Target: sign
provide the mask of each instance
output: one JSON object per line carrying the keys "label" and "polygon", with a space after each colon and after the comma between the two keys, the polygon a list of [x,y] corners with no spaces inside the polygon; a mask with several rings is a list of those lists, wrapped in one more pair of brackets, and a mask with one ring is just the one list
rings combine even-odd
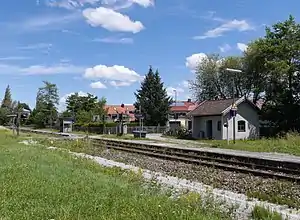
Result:
{"label": "sign", "polygon": [[143,114],[135,114],[135,117],[138,118],[143,118]]}
{"label": "sign", "polygon": [[230,118],[233,117],[235,117],[237,113],[237,110],[235,109],[230,109]]}

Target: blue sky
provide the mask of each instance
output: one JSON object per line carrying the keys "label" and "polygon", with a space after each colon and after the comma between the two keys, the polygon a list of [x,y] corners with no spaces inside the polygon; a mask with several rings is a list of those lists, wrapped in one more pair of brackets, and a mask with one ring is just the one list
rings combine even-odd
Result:
{"label": "blue sky", "polygon": [[108,104],[133,103],[135,99],[133,94],[140,85],[140,81],[147,72],[150,65],[158,69],[170,95],[174,95],[173,89],[177,89],[178,99],[186,99],[191,96],[186,81],[194,78],[193,69],[199,59],[209,53],[219,53],[223,56],[238,55],[245,49],[248,42],[264,35],[264,26],[287,19],[289,14],[296,15],[300,13],[300,2],[295,0],[290,0],[288,4],[281,1],[235,0],[228,1],[218,0],[213,2],[205,0],[66,0],[3,0],[0,9],[0,98],[2,99],[5,88],[9,83],[12,91],[13,99],[29,103],[34,108],[36,94],[38,87],[42,86],[42,81],[47,80],[58,85],[61,105],[69,93],[78,92],[83,95],[88,92],[101,97],[106,97]]}

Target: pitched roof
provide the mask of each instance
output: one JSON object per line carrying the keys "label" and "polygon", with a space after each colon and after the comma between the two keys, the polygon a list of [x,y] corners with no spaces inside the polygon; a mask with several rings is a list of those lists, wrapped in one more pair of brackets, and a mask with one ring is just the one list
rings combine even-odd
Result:
{"label": "pitched roof", "polygon": [[197,105],[197,103],[190,101],[180,101],[176,102],[176,106],[175,103],[172,104],[170,110],[172,112],[188,112],[192,110],[190,109],[194,109]]}
{"label": "pitched roof", "polygon": [[135,118],[134,114],[133,114],[129,112],[133,112],[135,109],[134,105],[125,105],[123,109],[120,105],[106,105],[105,108],[107,110],[107,114],[111,115],[119,113],[121,113],[129,115],[131,121],[134,121],[135,119]]}
{"label": "pitched roof", "polygon": [[[225,110],[227,111],[229,109],[233,102],[233,99],[225,99],[221,100],[208,100],[203,102],[198,105],[195,109],[188,113],[188,115],[195,116],[204,116],[217,115],[221,115]],[[235,100],[236,105],[238,105],[245,101],[252,105],[254,108],[259,109],[249,100],[244,98],[240,98]]]}

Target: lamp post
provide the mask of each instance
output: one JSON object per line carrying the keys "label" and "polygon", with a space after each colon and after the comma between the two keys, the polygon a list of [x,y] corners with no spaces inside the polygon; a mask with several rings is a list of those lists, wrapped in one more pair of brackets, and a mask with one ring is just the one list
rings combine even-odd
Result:
{"label": "lamp post", "polygon": [[[114,108],[114,109],[118,115],[120,122],[120,134],[122,137],[123,133],[123,110],[120,114],[117,109],[118,108]],[[121,104],[121,108],[124,109],[125,105],[123,104]],[[118,133],[117,134],[118,136]]]}
{"label": "lamp post", "polygon": [[175,89],[173,89],[173,91],[175,94],[175,107],[177,104],[177,90]]}
{"label": "lamp post", "polygon": [[[237,107],[235,103],[235,81],[233,76],[232,85],[233,83],[232,88],[232,92],[233,100],[230,112],[231,115],[232,113],[233,119],[233,142],[235,145],[236,139],[236,119]],[[225,70],[229,72],[236,73],[242,73],[242,70],[236,69],[226,68]]]}
{"label": "lamp post", "polygon": [[[177,91],[178,90],[174,89],[173,90],[175,94],[175,106],[177,106]],[[174,116],[175,121],[177,121],[177,115],[175,114],[177,114],[175,111]]]}

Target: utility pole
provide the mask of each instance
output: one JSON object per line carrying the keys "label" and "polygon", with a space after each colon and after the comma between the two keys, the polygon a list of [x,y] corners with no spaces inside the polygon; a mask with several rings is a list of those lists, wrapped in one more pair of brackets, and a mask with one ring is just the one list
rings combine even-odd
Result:
{"label": "utility pole", "polygon": [[139,119],[140,133],[140,137],[141,139],[141,135],[142,129],[141,131],[142,127],[142,123],[141,112],[141,105],[139,105],[139,115],[140,115]]}
{"label": "utility pole", "polygon": [[[233,101],[232,103],[231,110],[230,110],[233,116],[233,142],[235,145],[236,139],[236,117],[237,107],[235,103],[235,81],[233,76],[232,85],[233,83],[232,90]],[[226,71],[236,73],[242,73],[242,70],[226,68]]]}
{"label": "utility pole", "polygon": [[18,137],[20,134],[20,125],[21,113],[20,102],[18,102],[17,107],[17,112],[16,127],[16,131]]}

